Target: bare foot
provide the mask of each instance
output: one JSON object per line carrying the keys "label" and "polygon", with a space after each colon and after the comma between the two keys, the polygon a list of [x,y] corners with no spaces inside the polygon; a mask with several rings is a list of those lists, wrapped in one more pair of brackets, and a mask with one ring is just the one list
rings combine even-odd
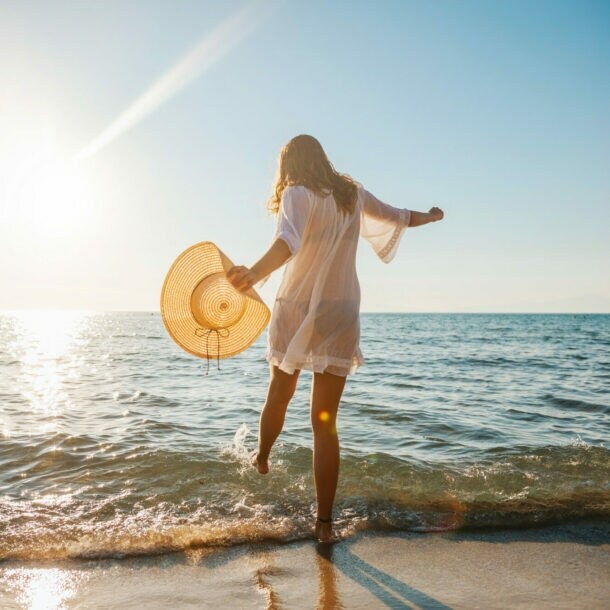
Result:
{"label": "bare foot", "polygon": [[268,461],[266,459],[265,461],[259,460],[259,457],[257,453],[252,459],[252,465],[254,465],[257,469],[260,474],[267,474],[269,471]]}
{"label": "bare foot", "polygon": [[333,536],[332,533],[332,521],[322,521],[317,518],[315,526],[315,531],[314,535],[317,540],[324,543],[331,542]]}

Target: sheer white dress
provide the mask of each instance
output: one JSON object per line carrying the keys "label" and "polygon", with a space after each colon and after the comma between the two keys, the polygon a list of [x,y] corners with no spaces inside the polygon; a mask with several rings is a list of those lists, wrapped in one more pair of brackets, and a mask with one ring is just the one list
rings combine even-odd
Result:
{"label": "sheer white dress", "polygon": [[[277,224],[271,243],[279,238],[286,242],[291,252],[276,297],[268,329],[266,359],[290,375],[298,368],[344,376],[354,373],[365,360],[359,346],[360,332],[360,287],[356,270],[356,253],[360,235],[368,241],[379,258],[387,264],[393,259],[404,231],[410,220],[411,210],[397,208],[382,202],[358,184],[357,202],[353,213],[348,214],[339,210],[332,194],[320,196],[304,186],[287,186],[283,192],[277,216]],[[263,286],[268,276],[259,281],[255,287]]]}

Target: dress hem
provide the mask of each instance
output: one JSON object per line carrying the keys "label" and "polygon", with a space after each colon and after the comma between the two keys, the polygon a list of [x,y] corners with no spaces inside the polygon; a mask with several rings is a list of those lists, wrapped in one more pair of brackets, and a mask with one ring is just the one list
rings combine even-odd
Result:
{"label": "dress hem", "polygon": [[[283,371],[289,374],[293,374],[296,369],[307,370],[318,373],[322,373],[327,372],[341,376],[353,375],[359,367],[364,363],[364,359],[359,349],[351,360],[329,356],[308,356],[304,359],[300,359],[291,361],[286,361],[286,354],[272,348],[268,347],[266,353],[266,359],[269,363],[279,367]],[[334,372],[339,370],[343,372]]]}

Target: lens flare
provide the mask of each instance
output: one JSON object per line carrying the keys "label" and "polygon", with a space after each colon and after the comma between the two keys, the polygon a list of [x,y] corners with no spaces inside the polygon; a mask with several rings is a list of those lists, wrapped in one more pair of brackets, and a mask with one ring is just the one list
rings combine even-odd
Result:
{"label": "lens flare", "polygon": [[223,22],[208,35],[204,36],[195,46],[156,81],[105,129],[76,155],[75,160],[80,161],[92,156],[139,122],[164,103],[173,97],[223,57],[260,23],[275,3],[258,0],[247,4]]}

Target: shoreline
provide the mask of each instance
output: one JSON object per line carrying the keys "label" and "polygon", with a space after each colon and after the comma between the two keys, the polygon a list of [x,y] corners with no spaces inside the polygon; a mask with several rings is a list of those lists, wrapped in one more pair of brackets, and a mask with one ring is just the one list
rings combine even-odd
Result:
{"label": "shoreline", "polygon": [[437,532],[365,532],[328,546],[310,541],[278,543],[252,543],[229,547],[208,547],[167,554],[116,559],[79,559],[29,562],[9,560],[0,564],[0,607],[5,608],[43,607],[48,608],[219,608],[404,608],[603,608],[610,597],[608,570],[610,563],[610,522],[588,521],[538,527]]}

